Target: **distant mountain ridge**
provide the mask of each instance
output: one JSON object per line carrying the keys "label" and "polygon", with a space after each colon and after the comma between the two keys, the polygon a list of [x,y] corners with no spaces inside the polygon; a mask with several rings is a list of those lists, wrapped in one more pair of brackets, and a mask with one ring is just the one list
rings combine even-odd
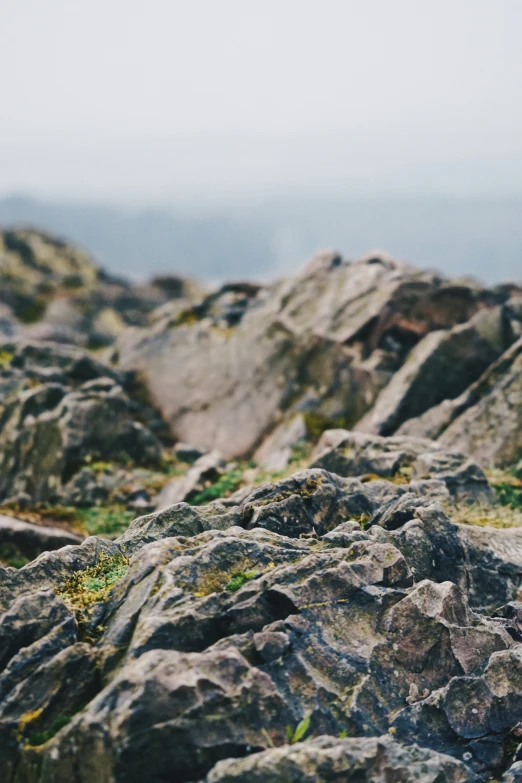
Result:
{"label": "distant mountain ridge", "polygon": [[267,279],[297,270],[303,259],[322,247],[340,247],[353,259],[373,248],[385,248],[395,255],[455,276],[475,276],[487,282],[522,278],[522,198],[503,199],[383,198],[350,199],[312,197],[274,199],[260,203],[250,202],[224,206],[221,212],[181,213],[169,208],[125,210],[111,205],[74,202],[67,203],[49,202],[25,196],[0,197],[0,226],[25,225],[48,230],[88,249],[101,264],[113,273],[142,280],[156,273],[174,273],[217,282],[233,278],[254,278]]}

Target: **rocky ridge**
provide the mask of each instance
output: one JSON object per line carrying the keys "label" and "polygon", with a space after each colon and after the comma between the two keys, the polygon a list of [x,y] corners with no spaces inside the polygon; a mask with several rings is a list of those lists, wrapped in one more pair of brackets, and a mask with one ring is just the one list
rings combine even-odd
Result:
{"label": "rocky ridge", "polygon": [[[350,264],[335,253],[320,253],[301,274],[266,287],[237,281],[206,295],[165,283],[158,299],[107,277],[70,246],[34,232],[3,232],[0,368],[0,560],[0,633],[0,779],[12,783],[227,782],[276,781],[513,781],[522,779],[522,522],[521,409],[522,290],[513,284],[486,289],[472,282],[454,282],[377,254]],[[108,292],[125,326],[100,340],[107,351],[89,351]],[[22,323],[20,307],[45,300],[44,330]],[[92,314],[62,333],[64,304]],[[134,310],[116,307],[132,288]]]}

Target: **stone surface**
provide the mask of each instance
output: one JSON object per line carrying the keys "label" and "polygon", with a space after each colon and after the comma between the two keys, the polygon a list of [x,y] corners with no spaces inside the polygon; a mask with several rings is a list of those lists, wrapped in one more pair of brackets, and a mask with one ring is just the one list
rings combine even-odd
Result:
{"label": "stone surface", "polygon": [[[169,422],[175,436],[208,451],[217,448],[226,458],[250,453],[280,422],[282,415],[290,417],[306,411],[310,423],[325,421],[353,424],[370,408],[377,394],[403,362],[410,348],[431,330],[450,327],[468,320],[479,308],[494,305],[496,296],[479,288],[460,287],[384,256],[367,257],[349,265],[336,253],[323,253],[314,258],[300,274],[272,286],[244,291],[241,307],[230,302],[232,293],[226,287],[169,321],[161,320],[148,330],[127,331],[118,341],[118,355],[123,367],[141,371],[156,404]],[[497,355],[487,339],[481,346],[491,360]]]}
{"label": "stone surface", "polygon": [[[259,779],[333,780],[347,774],[358,780],[486,781],[511,765],[509,734],[522,718],[522,634],[518,628],[522,569],[522,530],[491,531],[453,524],[433,499],[387,481],[363,482],[315,468],[250,491],[237,506],[216,501],[200,508],[181,503],[136,520],[117,542],[93,539],[46,554],[21,569],[0,569],[0,664],[0,735],[7,751],[0,758],[0,775],[9,783],[86,783],[90,781],[207,781]],[[86,604],[76,602],[66,579],[123,555],[130,559],[112,587],[89,583],[101,597]],[[303,720],[306,743],[287,744]]]}
{"label": "stone surface", "polygon": [[6,556],[18,555],[31,560],[36,558],[41,552],[58,549],[67,545],[79,544],[82,540],[81,536],[75,535],[66,530],[56,527],[31,524],[18,519],[0,514],[0,559],[5,559]]}
{"label": "stone surface", "polygon": [[509,345],[509,337],[505,333],[503,309],[498,307],[478,312],[468,323],[455,326],[452,330],[431,332],[412,350],[402,368],[396,372],[391,381],[380,394],[373,407],[356,427],[361,431],[390,436],[408,419],[420,415],[442,401],[456,398],[494,362]]}
{"label": "stone surface", "polygon": [[402,746],[389,737],[357,739],[340,739],[324,736],[305,744],[276,748],[241,759],[219,762],[206,779],[204,783],[279,783],[284,780],[290,783],[326,783],[330,781],[359,781],[363,783],[387,783],[392,780],[408,783],[415,781],[421,783],[462,783],[473,779],[463,764],[454,759],[413,746],[407,747]]}
{"label": "stone surface", "polygon": [[0,500],[28,497],[34,502],[59,499],[64,484],[88,461],[126,459],[138,464],[155,464],[160,460],[161,448],[158,438],[143,421],[148,419],[153,427],[158,416],[132,400],[123,387],[127,381],[124,375],[102,364],[80,349],[49,343],[10,343],[0,345],[0,352],[5,357],[0,373],[0,392],[2,396],[0,426]]}
{"label": "stone surface", "polygon": [[410,420],[400,427],[400,434],[438,438],[444,447],[453,448],[472,454],[481,465],[487,467],[493,464],[502,467],[516,463],[522,448],[521,434],[522,430],[522,337],[485,371],[481,378],[455,400],[448,400],[429,410],[422,416]]}
{"label": "stone surface", "polygon": [[444,500],[448,500],[489,503],[493,501],[494,495],[481,468],[464,454],[427,439],[409,436],[384,437],[337,429],[323,432],[312,458],[312,467],[322,468],[339,475],[359,477],[368,482],[378,477],[386,478],[400,485],[412,483],[410,489],[419,494],[424,494]]}

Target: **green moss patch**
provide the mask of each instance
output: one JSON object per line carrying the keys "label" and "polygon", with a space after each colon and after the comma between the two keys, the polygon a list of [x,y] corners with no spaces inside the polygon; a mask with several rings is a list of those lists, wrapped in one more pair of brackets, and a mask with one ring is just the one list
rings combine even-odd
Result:
{"label": "green moss patch", "polygon": [[6,350],[0,350],[0,369],[5,369],[9,367],[14,357],[14,352]]}
{"label": "green moss patch", "polygon": [[250,571],[245,572],[241,571],[235,573],[227,584],[226,583],[225,589],[232,592],[238,591],[244,584],[260,575],[258,572]]}
{"label": "green moss patch", "polygon": [[243,472],[240,468],[229,471],[221,476],[212,484],[204,489],[193,497],[189,502],[192,505],[203,505],[219,498],[228,497],[240,487],[243,477]]}
{"label": "green moss patch", "polygon": [[55,719],[46,730],[34,731],[29,737],[27,741],[28,745],[36,747],[44,744],[54,737],[57,733],[69,723],[72,717],[71,715],[64,715]]}
{"label": "green moss patch", "polygon": [[128,569],[129,559],[123,554],[108,556],[102,554],[97,564],[69,576],[64,583],[54,590],[70,606],[77,610],[83,610],[96,603],[104,601],[112,588],[126,573]]}

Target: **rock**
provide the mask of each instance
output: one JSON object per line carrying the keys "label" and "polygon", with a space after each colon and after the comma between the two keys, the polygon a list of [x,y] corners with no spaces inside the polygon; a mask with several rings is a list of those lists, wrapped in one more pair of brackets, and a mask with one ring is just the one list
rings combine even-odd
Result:
{"label": "rock", "polygon": [[[185,302],[185,308],[203,293],[195,283],[178,278],[159,277],[148,285],[132,285],[123,280],[112,277],[95,265],[86,253],[64,241],[43,232],[31,229],[14,228],[0,233],[0,303],[10,307],[15,316],[15,325],[25,325],[22,331],[25,339],[54,341],[98,348],[112,343],[123,328],[129,325],[144,326],[152,322],[152,311],[174,298]],[[5,336],[13,336],[10,329]]]}
{"label": "rock", "polygon": [[443,783],[471,781],[472,777],[463,764],[447,756],[431,752],[416,746],[404,747],[388,736],[376,738],[352,738],[340,739],[324,736],[305,743],[281,747],[254,754],[243,759],[220,761],[205,779],[205,783],[278,783],[283,780],[293,783],[323,783],[340,780],[356,780],[362,783],[383,783],[389,780],[399,780],[403,783],[418,781],[422,783]]}
{"label": "rock", "polygon": [[49,344],[21,344],[4,344],[3,350],[9,361],[0,378],[0,386],[4,384],[3,414],[0,423],[0,499],[13,498],[28,494],[33,502],[59,500],[62,486],[83,466],[85,460],[130,460],[138,464],[158,464],[161,454],[161,446],[155,435],[140,420],[146,418],[146,410],[132,401],[118,381],[125,383],[124,377],[98,362],[79,349]]}
{"label": "rock", "polygon": [[461,450],[472,455],[480,465],[487,467],[493,464],[502,467],[515,463],[522,445],[519,436],[520,430],[522,354],[522,337],[484,372],[480,379],[473,384],[457,399],[443,402],[419,417],[411,419],[400,427],[400,434],[431,437],[440,440],[442,446]]}
{"label": "rock", "polygon": [[[0,737],[6,737],[8,752],[0,757],[2,780],[54,783],[95,780],[159,782],[175,775],[179,781],[222,780],[269,774],[328,780],[349,773],[372,781],[376,774],[425,779],[484,781],[509,763],[507,736],[522,717],[522,645],[517,640],[518,594],[522,576],[522,530],[503,530],[493,539],[488,529],[455,525],[432,500],[387,482],[363,482],[315,468],[251,490],[236,507],[215,502],[199,508],[180,503],[136,520],[117,542],[94,539],[45,554],[21,569],[0,569],[0,640],[5,639],[0,695]],[[115,582],[92,581],[89,569],[113,562],[119,564]],[[306,718],[311,742],[288,746],[286,734]],[[95,595],[85,603],[73,593],[85,574]],[[76,679],[70,693],[56,677],[59,670]],[[395,495],[371,487],[388,483]],[[478,612],[504,606],[491,616]]]}
{"label": "rock", "polygon": [[56,527],[31,524],[18,519],[0,514],[0,558],[5,560],[7,554],[11,557],[15,555],[32,560],[45,551],[58,549],[63,546],[81,543],[82,538],[66,530]]}
{"label": "rock", "polygon": [[183,462],[187,463],[192,464],[201,457],[203,456],[203,452],[196,447],[189,444],[181,443],[177,443],[174,449],[174,453],[177,459]]}
{"label": "rock", "polygon": [[[323,434],[312,457],[312,467],[321,468],[342,476],[356,476],[368,481],[380,476],[404,485],[411,481],[413,491],[446,500],[491,503],[494,499],[494,494],[483,471],[473,460],[469,460],[464,454],[444,448],[441,444],[426,439],[404,436],[384,437],[340,430],[329,430]],[[433,482],[426,486],[425,481]]]}
{"label": "rock", "polygon": [[172,480],[166,485],[156,498],[156,508],[161,510],[180,502],[187,502],[203,491],[205,487],[218,479],[224,472],[225,463],[218,452],[212,452],[198,458],[193,465],[182,478]]}
{"label": "rock", "polygon": [[292,448],[306,441],[308,434],[304,414],[298,413],[292,417],[284,420],[264,442],[254,455],[254,459],[261,469],[268,472],[276,472],[283,471],[288,465],[292,456]]}
{"label": "rock", "polygon": [[[479,289],[453,286],[432,274],[421,273],[390,258],[374,256],[349,264],[336,253],[320,253],[299,275],[267,288],[232,291],[226,287],[177,315],[170,323],[162,319],[149,329],[124,332],[117,345],[121,366],[141,372],[153,399],[170,424],[173,435],[206,451],[217,449],[227,458],[249,454],[280,424],[282,417],[293,418],[296,413],[306,413],[309,422],[354,424],[370,408],[378,392],[400,366],[411,346],[434,328],[447,328],[469,319],[480,307],[493,305],[495,297]],[[475,337],[486,352],[477,361],[498,355],[486,338]]]}
{"label": "rock", "polygon": [[506,343],[502,308],[498,307],[491,310],[479,311],[467,324],[461,324],[448,331],[438,331],[430,333],[412,350],[404,364],[380,394],[373,408],[357,425],[359,431],[391,436],[407,419],[420,415],[441,401],[456,398],[472,383],[478,379],[484,370],[501,355],[504,349],[508,347]]}

